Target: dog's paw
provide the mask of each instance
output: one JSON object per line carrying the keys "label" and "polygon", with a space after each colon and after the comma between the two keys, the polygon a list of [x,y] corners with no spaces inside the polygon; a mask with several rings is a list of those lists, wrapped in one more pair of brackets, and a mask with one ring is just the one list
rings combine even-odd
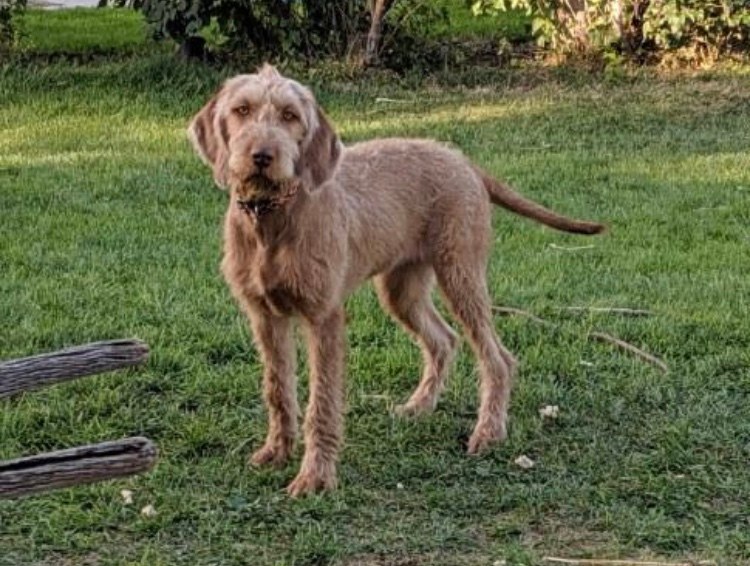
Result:
{"label": "dog's paw", "polygon": [[279,445],[266,443],[249,457],[249,464],[255,467],[267,466],[282,467],[289,459],[293,450],[293,446]]}
{"label": "dog's paw", "polygon": [[425,397],[418,397],[412,396],[406,403],[398,405],[394,407],[394,413],[400,417],[415,417],[433,412],[437,403],[437,399]]}
{"label": "dog's paw", "polygon": [[297,476],[287,487],[287,493],[292,497],[298,497],[317,492],[331,490],[337,488],[337,481],[335,473],[323,473],[312,470],[301,470]]}
{"label": "dog's paw", "polygon": [[504,441],[507,437],[505,422],[494,426],[488,425],[478,425],[472,434],[468,442],[467,453],[470,455],[476,455],[488,451],[491,447]]}
{"label": "dog's paw", "polygon": [[417,417],[421,415],[427,414],[433,411],[433,407],[428,404],[420,404],[409,402],[397,405],[394,408],[394,413],[396,416],[404,418]]}

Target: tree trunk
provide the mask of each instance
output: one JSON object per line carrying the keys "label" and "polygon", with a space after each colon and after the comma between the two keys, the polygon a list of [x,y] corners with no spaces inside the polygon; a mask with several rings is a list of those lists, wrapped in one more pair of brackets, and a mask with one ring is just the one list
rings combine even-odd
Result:
{"label": "tree trunk", "polygon": [[642,55],[642,49],[644,40],[643,29],[645,21],[645,15],[650,5],[650,0],[633,0],[632,13],[630,19],[621,36],[622,43],[624,52],[633,60],[638,60]]}
{"label": "tree trunk", "polygon": [[149,439],[141,437],[134,437],[116,441],[110,441],[0,462],[0,498],[13,498],[28,494],[141,473],[153,467],[157,457],[157,449]]}
{"label": "tree trunk", "polygon": [[372,66],[378,64],[379,53],[381,46],[383,22],[384,18],[388,11],[392,6],[395,0],[373,0],[370,8],[371,16],[371,23],[367,38],[364,62],[364,66]]}
{"label": "tree trunk", "polygon": [[200,36],[191,36],[186,38],[180,45],[177,52],[180,59],[184,61],[205,61],[207,53],[205,48],[206,40]]}
{"label": "tree trunk", "polygon": [[138,340],[114,340],[88,344],[50,353],[0,363],[0,399],[23,391],[48,386],[59,382],[117,369],[141,364],[147,359],[149,351],[148,345]]}

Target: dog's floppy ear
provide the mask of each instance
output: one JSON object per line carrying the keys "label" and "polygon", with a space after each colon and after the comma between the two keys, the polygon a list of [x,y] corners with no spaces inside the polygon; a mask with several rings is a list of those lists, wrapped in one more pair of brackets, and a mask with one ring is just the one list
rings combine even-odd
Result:
{"label": "dog's floppy ear", "polygon": [[228,153],[227,145],[229,136],[225,120],[217,114],[217,106],[221,91],[219,91],[193,118],[188,128],[188,135],[194,148],[204,162],[212,168],[215,182],[221,189],[226,189],[227,185],[226,176],[226,169]]}
{"label": "dog's floppy ear", "polygon": [[309,188],[316,188],[331,178],[337,165],[341,151],[341,143],[339,139],[322,110],[316,105],[314,109],[315,118],[313,122],[314,126],[308,141],[303,145],[303,149],[297,166],[298,174],[304,177],[313,185]]}

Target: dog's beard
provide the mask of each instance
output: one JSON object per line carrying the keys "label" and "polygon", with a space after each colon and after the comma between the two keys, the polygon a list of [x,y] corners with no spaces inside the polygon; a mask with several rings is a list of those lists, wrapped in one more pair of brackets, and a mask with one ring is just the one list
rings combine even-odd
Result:
{"label": "dog's beard", "polygon": [[240,209],[247,213],[252,213],[259,217],[282,206],[297,193],[299,186],[299,180],[295,178],[280,180],[274,180],[262,175],[256,174],[251,176],[241,183],[232,186],[233,197]]}
{"label": "dog's beard", "polygon": [[277,181],[260,174],[255,174],[241,182],[236,183],[234,187],[234,191],[237,198],[244,201],[265,198],[272,198],[284,192],[285,181]]}

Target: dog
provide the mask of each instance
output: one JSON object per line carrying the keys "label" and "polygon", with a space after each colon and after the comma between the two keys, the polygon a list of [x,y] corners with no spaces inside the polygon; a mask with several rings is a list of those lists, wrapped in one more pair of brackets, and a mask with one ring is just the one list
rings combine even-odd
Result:
{"label": "dog", "polygon": [[224,222],[222,271],[234,297],[248,317],[263,366],[263,390],[269,418],[266,442],[250,457],[251,465],[283,465],[293,453],[298,430],[293,319],[298,319],[305,331],[309,360],[309,400],[304,421],[304,454],[298,474],[286,489],[292,497],[337,486],[337,465],[343,434],[345,327],[344,299],[368,279],[372,279],[381,304],[421,347],[425,367],[418,385],[399,413],[418,416],[435,408],[459,340],[432,303],[431,292],[436,281],[451,312],[462,326],[480,366],[478,419],[468,442],[468,454],[478,453],[505,439],[508,407],[516,360],[495,335],[485,272],[492,238],[491,203],[560,230],[593,235],[605,229],[601,224],[567,218],[521,196],[456,151],[434,141],[417,139],[377,139],[344,147],[310,90],[266,64],[255,73],[231,77],[192,119],[187,132],[199,156],[212,170],[215,183],[229,192],[230,202]]}

